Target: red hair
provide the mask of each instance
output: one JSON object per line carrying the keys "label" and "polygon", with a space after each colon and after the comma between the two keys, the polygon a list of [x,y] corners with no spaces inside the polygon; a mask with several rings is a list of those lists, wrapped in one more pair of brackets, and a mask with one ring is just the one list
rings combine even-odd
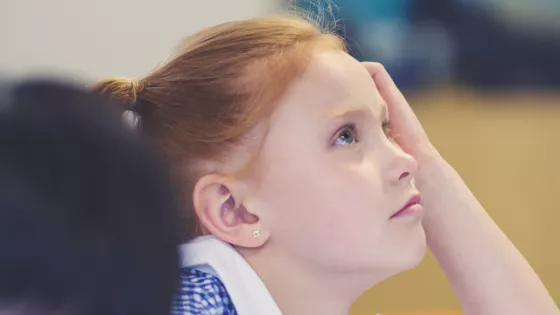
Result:
{"label": "red hair", "polygon": [[[113,78],[101,81],[94,88],[98,93],[107,94],[118,101],[132,105],[140,117],[140,130],[157,143],[174,164],[189,175],[182,181],[191,188],[202,174],[195,167],[202,161],[219,161],[236,146],[242,143],[243,136],[271,113],[294,79],[303,74],[312,57],[313,52],[319,49],[345,50],[344,40],[333,34],[322,30],[304,19],[296,17],[270,17],[230,22],[208,28],[183,40],[178,47],[171,60],[142,79],[136,80]],[[191,199],[185,201],[189,213],[194,213]]]}

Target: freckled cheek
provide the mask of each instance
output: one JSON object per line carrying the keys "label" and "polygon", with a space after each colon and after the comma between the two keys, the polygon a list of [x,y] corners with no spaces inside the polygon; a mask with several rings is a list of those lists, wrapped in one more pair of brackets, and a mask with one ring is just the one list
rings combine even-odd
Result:
{"label": "freckled cheek", "polygon": [[380,179],[376,174],[370,170],[343,168],[334,168],[324,172],[323,177],[317,180],[318,195],[322,195],[321,202],[325,207],[333,210],[333,213],[343,213],[348,215],[367,214],[375,211],[382,206],[384,198]]}
{"label": "freckled cheek", "polygon": [[273,203],[274,207],[287,208],[281,210],[292,213],[296,216],[302,217],[319,212],[321,215],[334,217],[350,213],[370,212],[378,209],[383,198],[380,177],[374,168],[357,166],[346,166],[338,164],[320,165],[309,165],[287,163],[279,167],[272,168],[262,184],[267,196],[266,199]]}
{"label": "freckled cheek", "polygon": [[315,205],[293,215],[298,217],[299,224],[304,227],[307,235],[315,239],[319,239],[344,252],[347,245],[351,243],[360,248],[363,243],[378,239],[385,231],[384,226],[387,220],[386,209],[376,196],[379,192],[369,185],[369,181],[347,181],[346,184],[336,183],[327,187],[322,185],[314,194],[306,202]]}
{"label": "freckled cheek", "polygon": [[383,213],[387,211],[378,197],[380,191],[375,179],[363,172],[345,172],[332,168],[310,176],[304,174],[279,172],[269,183],[267,202],[268,213],[267,218],[277,236],[296,239],[300,242],[306,239],[328,241],[334,243],[341,242],[345,244],[349,241],[355,242],[364,238],[371,239],[371,233],[379,233],[383,231],[382,224],[386,221],[386,217]]}
{"label": "freckled cheek", "polygon": [[375,215],[376,212],[380,211],[383,206],[380,186],[373,181],[361,178],[355,178],[355,180],[350,180],[346,182],[339,182],[337,187],[333,188],[334,193],[329,203],[345,210],[346,215],[365,216],[370,217]]}

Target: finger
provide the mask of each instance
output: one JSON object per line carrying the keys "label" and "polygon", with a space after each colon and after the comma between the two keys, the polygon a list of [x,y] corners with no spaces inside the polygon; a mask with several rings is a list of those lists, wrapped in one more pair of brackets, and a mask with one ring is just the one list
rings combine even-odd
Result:
{"label": "finger", "polygon": [[398,88],[383,65],[379,63],[375,62],[362,62],[362,65],[367,69],[369,73],[372,77],[380,93],[384,100],[388,103],[389,107],[397,106],[400,107],[404,106],[408,107],[406,100],[403,95]]}
{"label": "finger", "polygon": [[396,85],[382,64],[374,62],[362,62],[363,65],[372,77],[377,88],[383,99],[387,102],[391,123],[398,132],[403,135],[404,138],[411,140],[415,139],[414,142],[428,142],[427,137],[418,119],[412,110],[405,98]]}
{"label": "finger", "polygon": [[378,90],[385,102],[387,102],[389,113],[393,124],[399,125],[402,124],[403,132],[406,124],[408,130],[412,132],[420,132],[421,128],[419,121],[406,100],[404,96],[398,88],[385,68],[382,64],[374,62],[363,62],[362,64],[371,75]]}

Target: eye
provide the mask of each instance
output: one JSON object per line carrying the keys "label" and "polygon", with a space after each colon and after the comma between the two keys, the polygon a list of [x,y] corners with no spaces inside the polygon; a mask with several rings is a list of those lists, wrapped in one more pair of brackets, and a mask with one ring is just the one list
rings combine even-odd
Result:
{"label": "eye", "polygon": [[395,141],[395,136],[391,127],[389,123],[389,121],[385,121],[382,123],[382,127],[383,131],[388,139],[393,141],[394,139]]}
{"label": "eye", "polygon": [[344,127],[343,127],[337,134],[336,138],[334,142],[334,145],[351,145],[357,143],[358,141],[356,133],[356,129],[354,125],[348,125]]}

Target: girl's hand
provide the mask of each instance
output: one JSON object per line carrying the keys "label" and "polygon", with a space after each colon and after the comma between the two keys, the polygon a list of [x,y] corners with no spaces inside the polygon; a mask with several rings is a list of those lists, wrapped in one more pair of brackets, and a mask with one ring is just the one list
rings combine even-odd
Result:
{"label": "girl's hand", "polygon": [[417,158],[419,169],[415,177],[415,184],[423,195],[422,202],[427,211],[423,223],[425,229],[428,245],[447,276],[466,314],[487,315],[504,314],[513,315],[540,314],[560,315],[560,312],[537,275],[522,255],[493,221],[473,195],[455,170],[443,160],[429,140],[423,128],[410,107],[382,65],[375,63],[363,63],[371,75],[383,99],[387,102],[390,117],[390,124],[395,132],[397,143],[408,153]]}
{"label": "girl's hand", "polygon": [[420,165],[439,156],[439,154],[428,138],[422,126],[406,100],[386,70],[380,63],[372,62],[363,62],[362,64],[368,71],[372,77],[376,86],[385,102],[387,102],[391,128],[396,136],[396,141],[403,150],[416,158]]}

